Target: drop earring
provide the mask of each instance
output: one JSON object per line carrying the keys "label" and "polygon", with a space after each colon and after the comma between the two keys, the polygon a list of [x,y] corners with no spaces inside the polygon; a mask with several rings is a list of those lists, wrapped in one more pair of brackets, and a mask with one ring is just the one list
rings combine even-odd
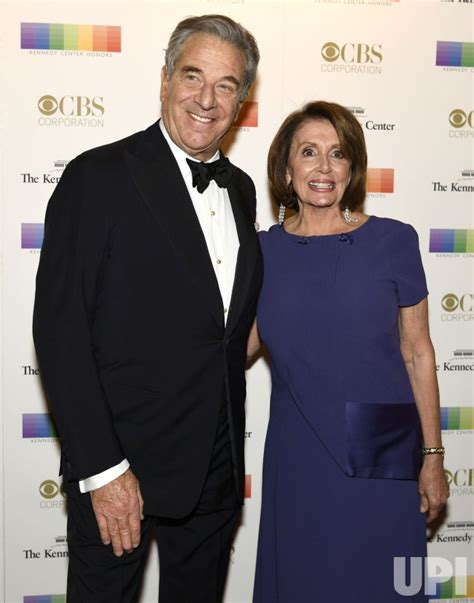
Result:
{"label": "drop earring", "polygon": [[352,217],[350,210],[347,207],[343,209],[342,215],[343,219],[346,223],[350,224],[357,223],[359,220],[356,218]]}
{"label": "drop earring", "polygon": [[281,203],[279,207],[278,223],[280,227],[282,225],[285,219],[286,206]]}

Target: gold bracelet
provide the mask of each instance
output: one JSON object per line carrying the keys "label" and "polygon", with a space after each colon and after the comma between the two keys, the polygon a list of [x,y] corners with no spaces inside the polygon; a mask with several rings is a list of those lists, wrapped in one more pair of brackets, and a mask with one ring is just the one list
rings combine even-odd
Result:
{"label": "gold bracelet", "polygon": [[426,447],[422,448],[422,452],[423,456],[427,455],[436,454],[445,455],[445,448],[446,447],[443,446],[439,447]]}

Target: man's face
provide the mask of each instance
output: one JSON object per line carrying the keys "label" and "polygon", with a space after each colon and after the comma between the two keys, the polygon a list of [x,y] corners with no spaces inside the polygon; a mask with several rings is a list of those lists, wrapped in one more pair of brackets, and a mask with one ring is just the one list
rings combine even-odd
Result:
{"label": "man's face", "polygon": [[211,35],[198,33],[192,35],[184,42],[173,73],[169,79],[164,67],[162,71],[160,99],[162,104],[162,119],[171,138],[180,148],[195,159],[204,161],[212,157],[218,149],[222,139],[236,118],[241,104],[240,99],[245,67],[245,58],[243,52],[234,46]]}

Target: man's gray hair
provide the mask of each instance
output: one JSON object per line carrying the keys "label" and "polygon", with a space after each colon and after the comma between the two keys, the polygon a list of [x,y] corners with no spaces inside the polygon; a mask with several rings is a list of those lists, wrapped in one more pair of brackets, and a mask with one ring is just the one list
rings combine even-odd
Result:
{"label": "man's gray hair", "polygon": [[243,84],[240,96],[241,101],[247,96],[249,88],[255,80],[257,67],[260,56],[256,41],[252,34],[242,26],[225,15],[205,15],[196,17],[190,17],[180,22],[171,35],[165,55],[165,65],[168,79],[173,73],[184,42],[193,34],[202,33],[215,36],[221,40],[231,44],[243,52],[246,64]]}

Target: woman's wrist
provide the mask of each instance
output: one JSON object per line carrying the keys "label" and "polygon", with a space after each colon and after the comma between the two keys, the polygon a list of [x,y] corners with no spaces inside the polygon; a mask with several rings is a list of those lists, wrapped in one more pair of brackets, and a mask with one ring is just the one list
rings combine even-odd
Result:
{"label": "woman's wrist", "polygon": [[425,455],[421,458],[423,458],[422,464],[429,467],[443,467],[444,465],[444,456],[440,454],[434,454],[430,455]]}

